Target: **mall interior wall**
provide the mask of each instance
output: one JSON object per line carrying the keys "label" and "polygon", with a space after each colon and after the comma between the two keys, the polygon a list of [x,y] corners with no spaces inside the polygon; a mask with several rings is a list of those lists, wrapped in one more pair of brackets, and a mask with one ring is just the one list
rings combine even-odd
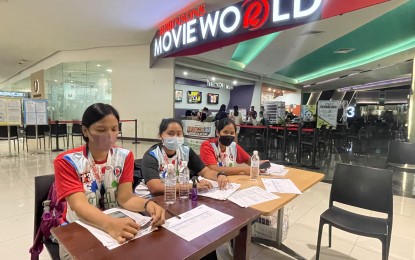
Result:
{"label": "mall interior wall", "polygon": [[[61,63],[68,62],[102,60],[111,60],[112,68],[112,103],[119,112],[122,119],[138,119],[138,138],[148,138],[153,139],[157,138],[158,127],[162,118],[173,117],[174,87],[174,59],[161,59],[154,67],[150,69],[149,64],[149,45],[138,45],[136,46],[112,47],[106,47],[77,51],[62,51],[55,54],[40,62],[10,79],[5,84],[15,82],[30,76],[33,73],[42,69],[47,69]],[[123,136],[128,137],[134,137],[134,123],[123,123]]]}

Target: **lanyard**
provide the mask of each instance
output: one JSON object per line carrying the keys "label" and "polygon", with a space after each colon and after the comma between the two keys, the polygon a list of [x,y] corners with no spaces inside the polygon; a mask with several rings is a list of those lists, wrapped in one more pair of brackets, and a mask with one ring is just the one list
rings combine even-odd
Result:
{"label": "lanyard", "polygon": [[225,152],[222,153],[219,145],[219,142],[216,143],[217,152],[216,157],[218,162],[218,166],[228,166],[227,163],[227,158],[229,158],[228,154],[229,155],[231,155],[229,147],[227,147],[225,148]]}
{"label": "lanyard", "polygon": [[98,201],[99,202],[99,206],[103,211],[105,208],[105,203],[104,196],[106,192],[106,188],[104,187],[110,187],[113,178],[112,177],[114,170],[115,160],[115,156],[112,156],[112,151],[113,153],[112,147],[108,153],[106,162],[104,168],[105,166],[105,172],[103,176],[102,173],[102,167],[97,166],[93,157],[91,153],[87,147],[88,160],[90,168],[90,172],[91,176],[94,176],[101,195]]}
{"label": "lanyard", "polygon": [[163,168],[162,166],[162,176],[164,179],[167,172],[167,165],[169,164],[173,164],[175,169],[176,175],[178,175],[179,169],[181,166],[181,160],[182,162],[181,156],[182,158],[180,149],[177,149],[175,154],[173,157],[169,158],[166,153],[162,147],[159,147],[163,156],[164,166]]}

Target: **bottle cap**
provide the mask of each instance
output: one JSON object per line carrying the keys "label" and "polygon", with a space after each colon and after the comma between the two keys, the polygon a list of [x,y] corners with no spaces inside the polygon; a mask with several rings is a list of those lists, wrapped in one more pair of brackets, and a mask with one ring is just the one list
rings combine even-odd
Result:
{"label": "bottle cap", "polygon": [[254,155],[258,155],[258,151],[256,150],[254,150],[253,153]]}
{"label": "bottle cap", "polygon": [[182,167],[187,167],[188,163],[187,165],[187,161],[182,161],[181,164]]}

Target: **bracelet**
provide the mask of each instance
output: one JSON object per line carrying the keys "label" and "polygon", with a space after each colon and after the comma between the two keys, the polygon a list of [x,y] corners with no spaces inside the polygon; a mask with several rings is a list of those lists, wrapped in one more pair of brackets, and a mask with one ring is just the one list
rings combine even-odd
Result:
{"label": "bracelet", "polygon": [[221,176],[222,175],[227,177],[227,174],[225,172],[221,171],[217,173],[217,177],[218,179],[220,175]]}
{"label": "bracelet", "polygon": [[153,201],[149,199],[145,202],[144,207],[144,208],[147,212],[147,206],[149,202],[151,202]]}

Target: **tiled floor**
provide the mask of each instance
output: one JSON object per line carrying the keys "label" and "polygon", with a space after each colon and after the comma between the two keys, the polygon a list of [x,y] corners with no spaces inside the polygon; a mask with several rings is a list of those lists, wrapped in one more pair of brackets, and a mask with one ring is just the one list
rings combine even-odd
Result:
{"label": "tiled floor", "polygon": [[[1,192],[0,199],[0,228],[1,232],[0,243],[1,259],[29,259],[28,250],[31,246],[33,234],[33,224],[34,176],[49,174],[53,172],[52,162],[57,153],[47,151],[43,154],[31,154],[35,149],[35,140],[29,140],[29,154],[25,151],[20,153],[19,157],[2,157],[8,154],[8,147],[7,142],[0,142],[0,188]],[[307,259],[315,259],[318,223],[320,214],[327,208],[330,188],[330,184],[324,183],[319,183],[293,201],[288,207],[295,207],[289,216],[290,225],[287,238],[283,243]],[[415,199],[406,197],[394,196],[394,219],[390,255],[390,259],[415,259]],[[328,249],[327,228],[325,226],[322,244],[322,252],[321,259],[363,259],[368,260],[381,259],[381,243],[376,240],[353,235],[333,229],[333,239],[332,248]],[[293,259],[280,252],[260,245],[253,244],[251,255],[252,259]],[[126,141],[123,146],[132,150],[137,157],[141,157],[144,152],[153,143],[142,143],[138,145],[133,145]],[[219,259],[231,259],[226,246],[221,246],[218,251]],[[51,259],[45,249],[41,255],[41,259]],[[373,216],[377,213],[367,212]]]}

